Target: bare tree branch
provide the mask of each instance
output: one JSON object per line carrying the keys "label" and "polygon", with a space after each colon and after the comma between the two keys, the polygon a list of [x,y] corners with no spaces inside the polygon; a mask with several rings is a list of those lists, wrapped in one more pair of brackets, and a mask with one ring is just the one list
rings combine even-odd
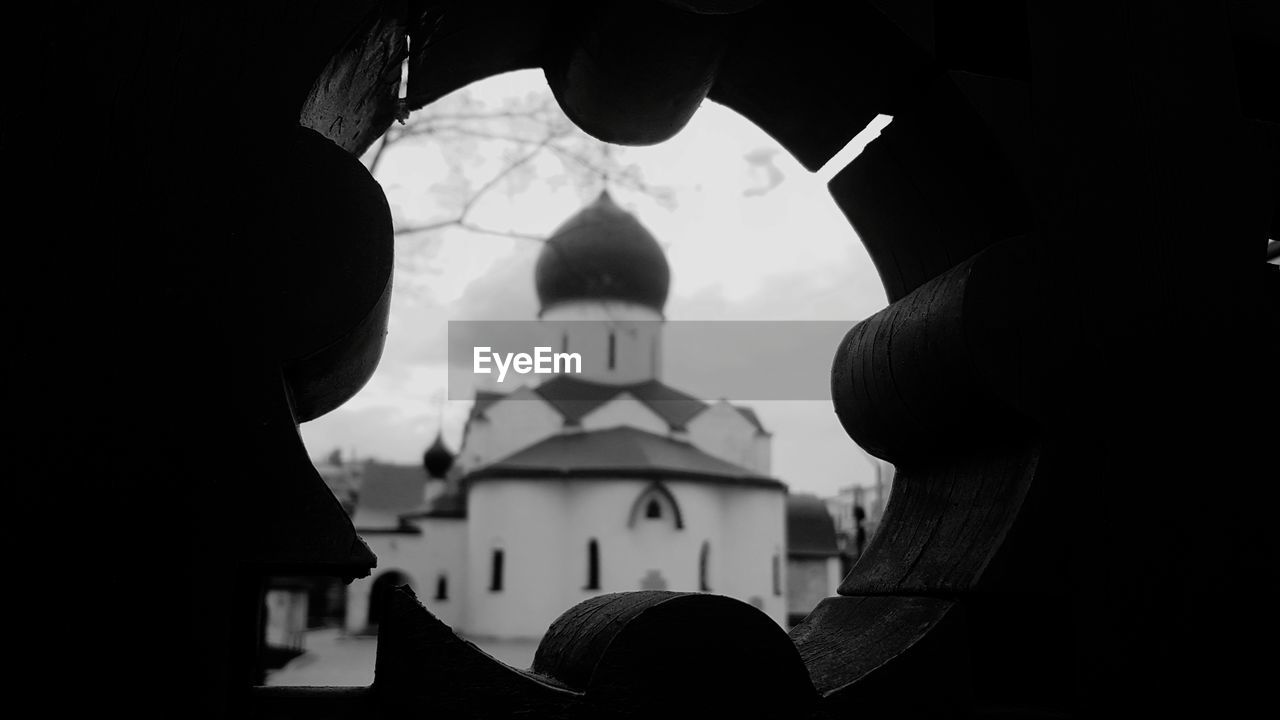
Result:
{"label": "bare tree branch", "polygon": [[[670,191],[645,183],[634,166],[621,165],[605,145],[591,138],[570,123],[550,96],[529,97],[490,111],[464,95],[413,115],[403,124],[390,126],[369,162],[370,172],[375,174],[390,149],[405,141],[424,138],[438,146],[453,173],[444,186],[433,189],[436,194],[457,195],[445,204],[455,206],[457,211],[425,223],[405,223],[395,229],[395,237],[406,240],[450,227],[476,234],[542,242],[546,237],[516,229],[500,229],[473,218],[481,201],[504,181],[545,153],[557,159],[573,185],[603,183],[651,196],[664,203],[670,201]],[[476,144],[499,143],[507,146],[510,159],[495,173],[473,190],[467,180],[470,166],[479,158],[491,157]]]}
{"label": "bare tree branch", "polygon": [[513,230],[503,230],[484,227],[454,217],[454,219],[440,221],[421,225],[402,228],[394,232],[397,237],[402,237],[418,233],[450,227],[456,227],[477,234],[543,242],[546,240],[545,236],[532,234]]}
{"label": "bare tree branch", "polygon": [[468,196],[457,216],[453,218],[396,230],[395,235],[400,236],[451,227],[456,227],[481,234],[511,237],[524,239],[543,240],[540,236],[510,230],[506,231],[491,229],[476,225],[468,221],[467,217],[477,202],[513,172],[533,160],[546,148],[556,136],[548,135],[530,151],[508,163],[498,172]]}
{"label": "bare tree branch", "polygon": [[509,163],[500,171],[474,191],[464,204],[459,215],[459,219],[464,219],[476,202],[500,182],[516,170],[534,159],[545,149],[554,137],[548,136],[533,149],[514,161]]}

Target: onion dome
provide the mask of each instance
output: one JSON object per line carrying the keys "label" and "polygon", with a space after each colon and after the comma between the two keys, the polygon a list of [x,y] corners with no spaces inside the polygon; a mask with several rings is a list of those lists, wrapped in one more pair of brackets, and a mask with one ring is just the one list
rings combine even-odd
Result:
{"label": "onion dome", "polygon": [[670,272],[664,252],[650,232],[631,213],[622,210],[604,190],[597,199],[561,225],[545,242],[536,264],[535,283],[542,311],[560,303],[571,301],[610,300],[637,303],[661,313],[668,295]]}
{"label": "onion dome", "polygon": [[454,461],[454,455],[444,444],[442,436],[439,431],[432,445],[423,454],[423,465],[429,477],[437,479],[443,478],[452,466]]}

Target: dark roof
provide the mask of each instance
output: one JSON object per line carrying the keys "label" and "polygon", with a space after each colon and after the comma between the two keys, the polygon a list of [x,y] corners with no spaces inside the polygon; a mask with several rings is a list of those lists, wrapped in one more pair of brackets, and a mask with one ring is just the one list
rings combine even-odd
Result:
{"label": "dark roof", "polygon": [[499,400],[506,396],[504,393],[482,390],[477,390],[475,396],[475,400],[471,409],[471,418],[483,416],[485,410],[490,406]]}
{"label": "dark roof", "polygon": [[758,416],[752,408],[743,406],[733,405],[736,410],[755,427],[758,433],[764,434],[768,433],[763,426]]}
{"label": "dark roof", "polygon": [[349,515],[354,512],[358,494],[358,480],[351,469],[338,463],[328,462],[322,462],[315,465],[318,473]]}
{"label": "dark roof", "polygon": [[543,310],[563,301],[609,299],[640,303],[661,312],[669,291],[670,271],[663,251],[649,231],[631,214],[618,206],[606,191],[555,230],[544,244],[537,261],[535,272],[536,290]]}
{"label": "dark roof", "polygon": [[582,417],[617,396],[625,386],[604,384],[580,380],[566,375],[559,375],[535,388],[534,392],[544,399],[563,416],[566,421],[572,423],[580,421]]}
{"label": "dark roof", "polygon": [[787,499],[786,507],[787,549],[788,555],[795,556],[823,557],[839,555],[834,522],[828,511],[824,502],[815,495],[805,494],[790,494]]}
{"label": "dark roof", "polygon": [[427,475],[421,465],[408,465],[388,464],[369,460],[362,468],[358,504],[363,509],[393,512],[421,505]]}
{"label": "dark roof", "polygon": [[465,492],[461,488],[449,490],[437,496],[427,503],[425,508],[406,513],[400,516],[402,520],[408,520],[422,518],[450,518],[465,519],[467,515],[467,500]]}
{"label": "dark roof", "polygon": [[549,478],[633,478],[678,479],[715,483],[747,485],[785,489],[785,485],[779,481],[710,455],[683,441],[624,426],[605,430],[559,434],[530,446],[467,475],[468,482],[492,478],[544,479]]}
{"label": "dark roof", "polygon": [[700,400],[655,380],[651,380],[626,387],[629,392],[666,421],[671,428],[683,429],[691,419],[706,409],[707,404]]}
{"label": "dark roof", "polygon": [[[587,381],[567,375],[558,375],[532,390],[558,411],[569,425],[578,424],[583,417],[623,393],[629,393],[659,416],[673,429],[685,429],[689,421],[708,407],[708,403],[656,380],[627,384],[610,384]],[[473,418],[483,415],[486,409],[505,396],[491,391],[478,391],[471,413]],[[758,417],[751,408],[733,405],[736,410],[761,433],[766,433]]]}
{"label": "dark roof", "polygon": [[422,465],[399,465],[367,460],[360,471],[360,482],[353,521],[357,528],[363,531],[378,529],[391,529],[399,526],[399,515],[421,507],[427,477]]}
{"label": "dark roof", "polygon": [[706,403],[655,380],[631,384],[606,384],[587,381],[560,374],[533,390],[560,412],[568,423],[578,422],[587,414],[623,393],[629,393],[656,413],[672,428],[683,428],[687,422],[707,407]]}

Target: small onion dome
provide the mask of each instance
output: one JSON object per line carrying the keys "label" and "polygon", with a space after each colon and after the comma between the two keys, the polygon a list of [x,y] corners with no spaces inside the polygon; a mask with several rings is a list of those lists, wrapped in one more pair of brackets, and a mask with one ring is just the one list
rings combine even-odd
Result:
{"label": "small onion dome", "polygon": [[604,190],[597,199],[561,225],[545,242],[536,264],[535,283],[542,310],[566,301],[613,300],[636,303],[661,312],[668,295],[670,272],[664,252],[650,232],[631,213],[622,210]]}
{"label": "small onion dome", "polygon": [[439,432],[434,441],[423,455],[423,465],[429,477],[434,478],[443,478],[452,466],[454,461],[454,455],[444,444],[442,436]]}

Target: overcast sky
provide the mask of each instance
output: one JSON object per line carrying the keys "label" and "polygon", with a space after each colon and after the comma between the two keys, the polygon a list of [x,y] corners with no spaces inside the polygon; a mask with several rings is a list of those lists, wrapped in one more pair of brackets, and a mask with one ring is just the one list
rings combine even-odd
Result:
{"label": "overcast sky", "polygon": [[[860,241],[827,193],[825,182],[889,121],[882,117],[818,173],[809,173],[766,134],[733,111],[707,101],[677,137],[656,147],[615,149],[616,161],[636,167],[647,184],[669,191],[669,201],[613,185],[609,190],[619,204],[634,213],[666,249],[673,277],[665,315],[671,320],[848,320],[850,325],[887,305],[878,277]],[[338,410],[302,426],[302,436],[313,458],[340,447],[344,453],[396,462],[418,462],[443,419],[444,437],[456,449],[470,402],[446,399],[445,340],[448,320],[527,320],[537,315],[532,268],[541,244],[534,240],[477,234],[454,227],[397,240],[397,268],[387,344],[379,369],[365,388]],[[751,402],[773,437],[773,474],[796,491],[827,495],[846,485],[872,483],[873,467],[841,429],[828,402]],[[530,163],[531,180],[483,194],[468,218],[487,227],[545,236],[599,193],[599,185],[571,181],[555,158],[547,156]],[[450,215],[442,195],[457,184],[457,162],[451,171],[438,141],[395,144],[383,156],[376,171],[399,222],[426,222]],[[525,71],[488,79],[466,90],[473,99],[496,107],[504,98],[546,91],[541,71]],[[501,150],[482,143],[462,171],[475,188],[504,166]],[[698,396],[697,388],[680,388]]]}

